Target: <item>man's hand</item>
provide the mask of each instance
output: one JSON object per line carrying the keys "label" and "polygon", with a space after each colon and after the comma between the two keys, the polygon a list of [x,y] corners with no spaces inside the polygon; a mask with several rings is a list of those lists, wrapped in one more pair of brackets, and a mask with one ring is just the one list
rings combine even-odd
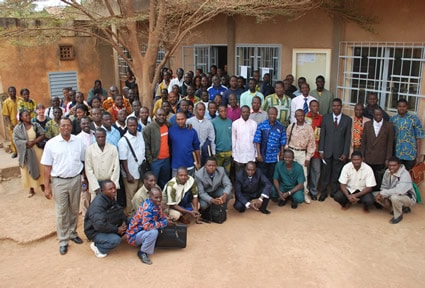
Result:
{"label": "man's hand", "polygon": [[359,201],[360,200],[353,195],[349,195],[348,199],[351,203],[355,203]]}
{"label": "man's hand", "polygon": [[198,170],[201,168],[200,162],[199,164],[196,160],[195,167],[195,169]]}
{"label": "man's hand", "polygon": [[346,161],[347,157],[344,155],[342,155],[339,157],[339,161],[344,162]]}
{"label": "man's hand", "polygon": [[256,161],[259,162],[264,162],[263,158],[261,154],[258,154],[256,157]]}
{"label": "man's hand", "polygon": [[44,194],[46,198],[50,200],[51,198],[52,200],[52,193],[50,185],[45,185],[45,187]]}
{"label": "man's hand", "polygon": [[219,205],[223,204],[221,200],[221,198],[213,198],[211,201],[211,203],[215,205]]}
{"label": "man's hand", "polygon": [[127,173],[127,181],[130,183],[134,183],[135,180],[133,176],[129,173]]}
{"label": "man's hand", "polygon": [[227,200],[227,194],[225,193],[220,197],[218,198],[221,199],[222,203],[220,204],[224,204]]}
{"label": "man's hand", "polygon": [[307,167],[311,166],[310,165],[310,160],[305,160],[304,166]]}
{"label": "man's hand", "polygon": [[279,198],[283,201],[287,200],[286,199],[285,194],[287,194],[280,191],[279,192]]}
{"label": "man's hand", "polygon": [[258,211],[262,204],[262,202],[258,199],[253,199],[252,201],[251,199],[250,206],[250,207],[257,211]]}
{"label": "man's hand", "polygon": [[381,194],[379,192],[376,197],[376,201],[378,202],[382,202],[383,198]]}
{"label": "man's hand", "polygon": [[127,230],[127,226],[125,222],[123,222],[121,226],[118,227],[118,234],[121,235],[125,234],[126,230]]}

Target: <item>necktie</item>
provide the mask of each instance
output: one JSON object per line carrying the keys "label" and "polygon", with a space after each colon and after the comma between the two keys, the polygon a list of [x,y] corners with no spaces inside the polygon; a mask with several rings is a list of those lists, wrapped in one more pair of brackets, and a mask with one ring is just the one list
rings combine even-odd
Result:
{"label": "necktie", "polygon": [[339,118],[335,117],[334,126],[337,127],[338,127],[338,119]]}
{"label": "necktie", "polygon": [[304,99],[305,102],[303,108],[305,115],[308,113],[309,109],[308,108],[308,104],[307,103],[308,99],[306,96]]}

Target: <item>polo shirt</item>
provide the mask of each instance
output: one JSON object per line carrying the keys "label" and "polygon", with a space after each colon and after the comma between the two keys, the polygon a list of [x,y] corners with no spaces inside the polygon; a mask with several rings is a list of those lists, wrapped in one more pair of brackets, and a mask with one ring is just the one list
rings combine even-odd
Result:
{"label": "polo shirt", "polygon": [[368,165],[362,161],[359,171],[355,169],[353,164],[350,162],[345,165],[342,170],[339,179],[339,183],[347,185],[347,190],[352,194],[357,190],[361,191],[367,187],[372,187],[376,186],[376,182],[372,168]]}

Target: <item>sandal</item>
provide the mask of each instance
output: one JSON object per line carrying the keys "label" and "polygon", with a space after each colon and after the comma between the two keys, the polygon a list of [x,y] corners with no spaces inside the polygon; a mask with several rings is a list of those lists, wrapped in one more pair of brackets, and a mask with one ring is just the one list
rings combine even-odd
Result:
{"label": "sandal", "polygon": [[30,188],[30,190],[27,197],[30,198],[34,196],[35,192],[33,188]]}

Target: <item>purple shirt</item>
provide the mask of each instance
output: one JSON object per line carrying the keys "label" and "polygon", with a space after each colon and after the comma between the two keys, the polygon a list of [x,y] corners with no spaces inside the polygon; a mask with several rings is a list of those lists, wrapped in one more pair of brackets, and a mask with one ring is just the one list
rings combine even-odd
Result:
{"label": "purple shirt", "polygon": [[227,117],[232,120],[232,122],[240,118],[241,116],[241,109],[238,105],[236,108],[232,108],[231,106],[228,106],[227,111]]}

